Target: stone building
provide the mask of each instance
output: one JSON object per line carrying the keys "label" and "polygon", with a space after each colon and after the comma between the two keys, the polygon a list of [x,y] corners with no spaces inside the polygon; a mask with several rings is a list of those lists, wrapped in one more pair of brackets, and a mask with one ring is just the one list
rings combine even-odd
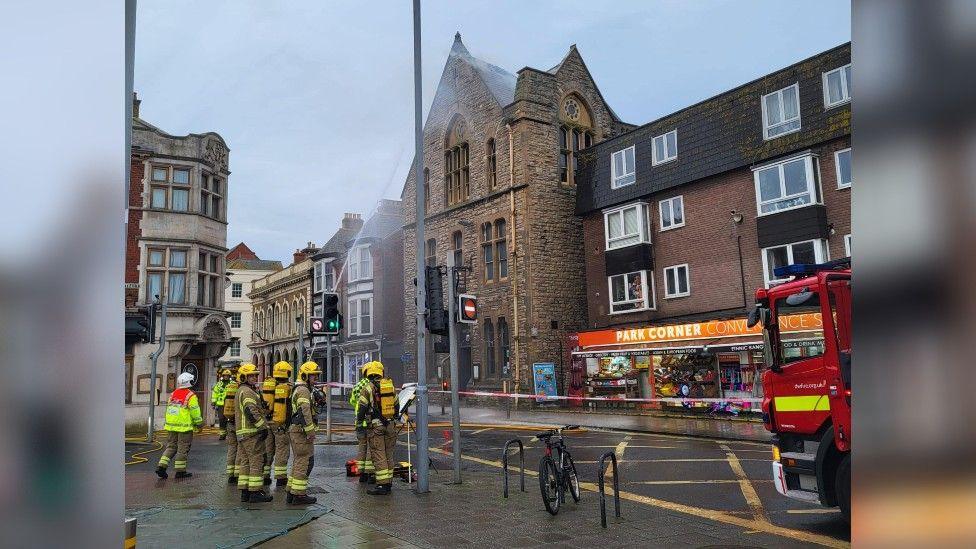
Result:
{"label": "stone building", "polygon": [[[576,189],[574,173],[581,150],[633,127],[621,121],[605,101],[574,44],[558,64],[547,70],[524,67],[516,75],[470,55],[457,33],[424,127],[424,180],[419,187],[426,205],[426,254],[429,264],[446,264],[446,253],[454,254],[469,270],[463,278],[464,290],[479,297],[479,324],[460,330],[460,387],[499,388],[513,381],[519,389],[531,388],[529,365],[536,362],[560,363],[563,336],[585,327],[584,285],[581,222],[574,214]],[[412,170],[403,188],[404,217],[404,294],[406,342],[414,342],[416,311],[413,280],[416,272],[415,215],[416,184]],[[429,366],[430,382],[435,382],[446,370],[433,360]],[[407,363],[408,377],[416,376],[416,362]]]}
{"label": "stone building", "polygon": [[252,304],[253,326],[251,348],[253,362],[265,377],[271,375],[273,364],[283,360],[290,363],[297,368],[304,360],[303,351],[307,352],[311,343],[307,334],[311,308],[312,255],[318,250],[310,241],[305,248],[294,252],[292,265],[253,281],[251,290],[247,295]]}
{"label": "stone building", "polygon": [[[193,389],[204,395],[214,383],[217,361],[231,343],[231,331],[224,308],[225,265],[227,219],[226,212],[229,186],[228,147],[218,134],[211,132],[181,136],[171,135],[140,118],[138,101],[134,96],[125,269],[125,304],[127,320],[138,315],[138,309],[157,297],[167,305],[165,349],[157,364],[157,399],[164,403],[175,386],[176,376],[185,370],[197,374]],[[150,354],[159,347],[126,337],[125,360],[126,425],[145,425],[150,395]],[[157,421],[162,421],[165,410],[161,405],[156,408]],[[161,329],[161,318],[156,318],[157,334]]]}
{"label": "stone building", "polygon": [[228,319],[232,333],[232,340],[227,352],[219,359],[219,364],[235,367],[241,363],[254,361],[251,350],[254,328],[251,299],[248,295],[253,288],[253,282],[283,268],[280,261],[272,260],[262,260],[242,242],[230,250],[226,256],[226,267],[229,284],[225,290],[225,309],[229,312]]}

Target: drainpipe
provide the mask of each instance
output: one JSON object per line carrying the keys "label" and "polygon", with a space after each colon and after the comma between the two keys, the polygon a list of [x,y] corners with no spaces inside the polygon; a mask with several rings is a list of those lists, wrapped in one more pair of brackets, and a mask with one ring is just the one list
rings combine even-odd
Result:
{"label": "drainpipe", "polygon": [[514,193],[514,141],[513,130],[510,124],[506,124],[509,143],[509,188],[511,227],[511,240],[512,244],[510,254],[512,261],[512,290],[514,335],[513,348],[515,380],[515,393],[520,386],[519,347],[519,339],[518,274],[518,257],[516,235],[516,213]]}

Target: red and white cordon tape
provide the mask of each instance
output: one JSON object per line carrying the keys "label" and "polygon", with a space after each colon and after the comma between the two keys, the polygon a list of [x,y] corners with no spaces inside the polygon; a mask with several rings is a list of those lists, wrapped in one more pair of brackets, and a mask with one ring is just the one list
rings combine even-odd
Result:
{"label": "red and white cordon tape", "polygon": [[[725,398],[687,398],[671,397],[649,398],[633,398],[602,396],[598,397],[568,396],[552,396],[518,393],[508,393],[484,391],[459,391],[458,394],[462,396],[474,396],[508,398],[533,399],[548,401],[560,400],[577,401],[630,402],[646,403],[661,402],[673,404],[716,403],[741,404],[761,404],[762,398],[739,398],[735,397]],[[353,388],[352,384],[333,382],[319,384],[342,388]],[[428,389],[428,393],[436,393],[451,394],[451,392],[437,389]]]}

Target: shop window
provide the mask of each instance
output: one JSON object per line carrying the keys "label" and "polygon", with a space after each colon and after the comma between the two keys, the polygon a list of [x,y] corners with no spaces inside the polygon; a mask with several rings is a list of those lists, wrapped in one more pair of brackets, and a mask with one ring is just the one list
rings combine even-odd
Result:
{"label": "shop window", "polygon": [[804,264],[821,263],[825,261],[827,257],[825,240],[811,240],[762,249],[762,255],[765,283],[768,288],[771,284],[785,282],[789,278],[777,278],[774,274],[774,269],[791,264]]}
{"label": "shop window", "polygon": [[780,136],[797,131],[801,128],[799,105],[799,98],[798,83],[788,87],[764,96],[762,100],[762,113],[764,125],[764,138],[768,140]]}
{"label": "shop window", "polygon": [[676,196],[659,202],[660,218],[660,230],[663,231],[684,226],[685,222],[685,218],[683,208],[683,196]]}
{"label": "shop window", "polygon": [[684,264],[664,268],[665,288],[665,298],[676,298],[690,295],[690,286],[688,264]]}
{"label": "shop window", "polygon": [[642,243],[650,243],[650,236],[647,203],[637,203],[610,210],[604,211],[606,246],[607,250],[617,249]]}
{"label": "shop window", "polygon": [[764,215],[806,206],[815,203],[819,203],[813,158],[812,155],[806,155],[753,169],[757,201],[758,215]]}
{"label": "shop window", "polygon": [[837,106],[851,101],[852,79],[851,63],[845,66],[823,73],[824,103],[826,108]]}
{"label": "shop window", "polygon": [[613,153],[611,161],[611,188],[616,189],[632,184],[636,181],[635,168],[635,145]]}
{"label": "shop window", "polygon": [[652,161],[652,165],[656,165],[677,159],[676,129],[653,138]]}
{"label": "shop window", "polygon": [[649,289],[646,270],[630,273],[608,277],[610,293],[610,304],[611,314],[654,309],[653,282],[652,277]]}
{"label": "shop window", "polygon": [[834,155],[836,170],[837,188],[849,188],[852,184],[852,149],[848,148],[836,152]]}

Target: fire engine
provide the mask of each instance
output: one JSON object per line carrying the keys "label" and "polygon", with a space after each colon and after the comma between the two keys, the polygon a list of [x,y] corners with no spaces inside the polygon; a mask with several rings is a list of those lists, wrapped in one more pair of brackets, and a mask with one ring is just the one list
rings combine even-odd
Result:
{"label": "fire engine", "polygon": [[750,327],[762,323],[765,371],[762,376],[762,418],[766,429],[773,433],[773,455],[772,474],[777,491],[785,496],[830,507],[838,506],[845,520],[850,521],[852,428],[851,421],[851,280],[850,257],[821,264],[794,264],[774,269],[774,276],[787,281],[756,291],[756,306],[747,319]]}

